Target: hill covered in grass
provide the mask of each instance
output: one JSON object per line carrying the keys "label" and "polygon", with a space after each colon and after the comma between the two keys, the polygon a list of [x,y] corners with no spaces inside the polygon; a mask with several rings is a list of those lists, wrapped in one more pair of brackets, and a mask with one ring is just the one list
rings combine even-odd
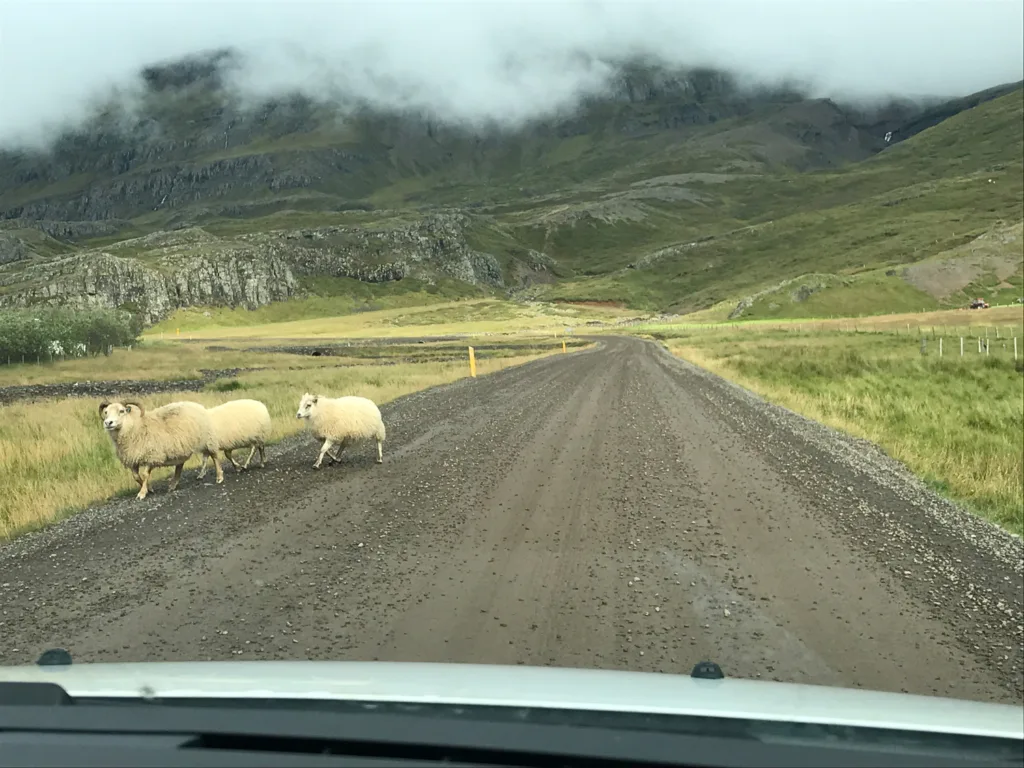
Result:
{"label": "hill covered in grass", "polygon": [[[675,229],[654,218],[632,220],[633,242],[617,252],[630,263],[610,264],[602,274],[553,286],[544,291],[549,298],[620,301],[681,311],[704,308],[728,299],[748,297],[739,311],[753,316],[818,314],[828,308],[836,314],[919,310],[964,303],[967,296],[1001,294],[1013,300],[1020,296],[1024,245],[1020,227],[1024,212],[1024,99],[1019,89],[963,112],[865,160],[834,169],[800,173],[782,171],[753,178],[724,177],[703,185],[722,207],[738,212],[728,218],[733,228],[694,236],[692,224],[675,219]],[[957,279],[930,281],[922,277],[940,262],[977,262]],[[645,228],[679,239],[652,247],[644,244]],[[587,236],[602,241],[616,226],[593,222]]]}
{"label": "hill covered in grass", "polygon": [[86,127],[64,136],[48,152],[0,152],[0,305],[122,306],[156,322],[180,307],[258,307],[279,302],[319,314],[471,297],[508,296],[538,300],[614,302],[642,310],[691,311],[721,305],[736,316],[806,315],[841,306],[854,313],[938,307],[974,294],[1013,297],[1021,285],[1022,156],[1022,90],[1016,83],[954,101],[860,109],[804,96],[793,88],[742,88],[723,72],[678,72],[626,61],[613,91],[568,114],[513,132],[496,129],[473,133],[418,116],[357,111],[345,115],[296,97],[245,110],[222,85],[220,74],[230,52],[147,69],[143,97],[130,115],[111,103]]}

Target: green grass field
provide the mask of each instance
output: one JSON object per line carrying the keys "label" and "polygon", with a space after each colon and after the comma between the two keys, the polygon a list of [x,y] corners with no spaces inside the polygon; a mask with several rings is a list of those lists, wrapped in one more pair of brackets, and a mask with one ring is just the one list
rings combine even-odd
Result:
{"label": "green grass field", "polygon": [[[610,321],[636,314],[616,308],[511,302],[499,299],[468,299],[461,301],[393,307],[389,309],[286,320],[290,301],[253,311],[196,309],[180,310],[166,320],[147,330],[144,337],[151,339],[173,339],[179,336],[196,339],[315,338],[346,337],[350,338],[523,333],[540,332],[549,334],[564,332],[565,327],[579,327],[590,321]],[[276,313],[279,305],[283,314]]]}
{"label": "green grass field", "polygon": [[170,333],[178,329],[185,331],[214,327],[244,327],[369,313],[370,317],[375,313],[383,310],[424,307],[442,304],[461,299],[479,299],[487,296],[485,292],[467,284],[453,281],[437,286],[425,286],[417,280],[403,280],[393,284],[371,284],[348,278],[322,278],[304,280],[305,286],[313,295],[286,301],[276,302],[254,309],[219,307],[197,307],[178,310],[169,317],[147,329],[148,333]]}

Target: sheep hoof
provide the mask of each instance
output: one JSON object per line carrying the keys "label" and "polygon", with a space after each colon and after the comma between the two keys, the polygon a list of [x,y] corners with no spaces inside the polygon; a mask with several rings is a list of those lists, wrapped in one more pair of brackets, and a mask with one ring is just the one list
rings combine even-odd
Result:
{"label": "sheep hoof", "polygon": [[145,491],[140,491],[136,496],[137,500],[142,500],[146,498],[146,494],[147,495]]}
{"label": "sheep hoof", "polygon": [[313,464],[313,469],[319,470],[321,468],[321,464],[318,462]]}
{"label": "sheep hoof", "polygon": [[382,464],[383,462],[382,458],[377,458],[375,462],[375,463],[379,464]]}

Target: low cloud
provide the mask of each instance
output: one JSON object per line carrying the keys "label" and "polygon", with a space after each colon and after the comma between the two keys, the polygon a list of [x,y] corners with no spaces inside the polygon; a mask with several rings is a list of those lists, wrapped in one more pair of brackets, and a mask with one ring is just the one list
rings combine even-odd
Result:
{"label": "low cloud", "polygon": [[229,85],[249,102],[294,91],[324,101],[423,111],[445,121],[515,125],[571,107],[582,97],[603,92],[616,72],[611,62],[645,56],[668,65],[725,69],[748,81],[770,83],[794,79],[807,84],[812,95],[864,102],[896,97],[953,97],[1024,78],[1024,5],[1018,0],[863,0],[644,0],[618,2],[475,0],[389,0],[336,2],[191,0],[122,2],[96,1],[0,0],[0,146],[36,145],[86,118],[100,99],[137,93],[142,67],[207,50],[230,48],[238,52],[240,67],[231,71]]}

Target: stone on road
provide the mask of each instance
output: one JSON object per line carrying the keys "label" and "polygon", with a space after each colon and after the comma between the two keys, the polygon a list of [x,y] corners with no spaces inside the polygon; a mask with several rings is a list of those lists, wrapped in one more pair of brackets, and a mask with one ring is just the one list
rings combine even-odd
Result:
{"label": "stone on road", "polygon": [[351,450],[339,465],[314,472],[312,438],[297,437],[271,449],[268,468],[228,474],[223,487],[188,476],[172,495],[161,482],[146,502],[114,501],[0,548],[0,664],[27,663],[48,647],[65,646],[78,661],[269,659],[389,660],[551,665],[686,673],[700,660],[715,660],[731,676],[859,687],[1015,703],[1022,701],[1022,542],[934,496],[877,449],[773,406],[638,339],[603,338],[593,350],[541,359],[526,365],[409,396],[382,408],[389,432],[382,466],[375,465],[373,446]]}

